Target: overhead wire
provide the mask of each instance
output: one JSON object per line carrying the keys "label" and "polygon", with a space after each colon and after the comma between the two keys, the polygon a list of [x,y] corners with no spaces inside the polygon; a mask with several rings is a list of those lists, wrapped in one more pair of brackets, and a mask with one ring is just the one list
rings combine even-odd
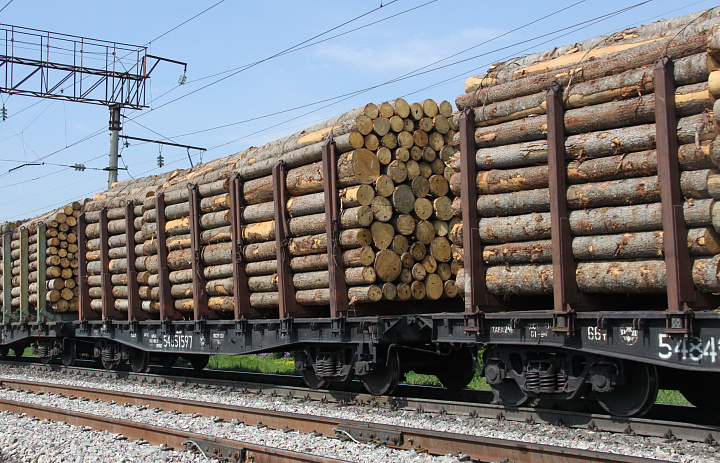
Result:
{"label": "overhead wire", "polygon": [[[378,88],[449,67],[526,43],[535,41],[541,38],[554,35],[566,30],[576,28],[581,29],[590,25],[599,20],[606,20],[652,1],[646,0],[634,5],[559,29],[502,47],[497,48],[477,55],[430,69],[425,66],[387,81],[357,90],[305,104],[234,122],[173,136],[173,139],[247,123],[306,108],[333,101],[339,102],[347,99]],[[570,7],[564,7],[542,18],[547,18],[565,10]],[[516,29],[518,30],[538,22],[532,21]],[[227,143],[210,149],[214,149],[233,142]],[[445,58],[434,63],[437,63],[444,61],[449,58]],[[571,7],[581,3],[581,1],[574,3]],[[498,38],[507,34],[502,34],[494,37]],[[487,43],[493,40],[494,38],[483,42]],[[477,47],[469,47],[466,51]],[[452,57],[457,56],[457,53],[449,56]],[[296,120],[293,118],[288,121]],[[299,116],[301,117],[309,113]]]}
{"label": "overhead wire", "polygon": [[[279,123],[225,143],[209,148],[208,152],[258,134],[300,118],[351,98],[383,86],[405,80],[452,66],[483,56],[559,33],[570,29],[574,32],[611,18],[650,2],[653,0],[645,0],[645,1],[566,27],[503,47],[476,55],[472,57],[429,69],[425,66],[385,82],[344,94],[267,114],[246,119],[232,123],[201,130],[173,136],[174,139],[186,136],[255,121],[325,103],[329,104],[286,120]],[[558,10],[542,18],[547,18],[583,2],[584,0]],[[535,20],[515,29],[521,29],[538,22]],[[467,51],[478,47],[470,47],[463,51]],[[450,57],[434,62],[436,63],[444,61]],[[449,57],[458,56],[457,52]],[[141,175],[156,169],[152,169],[139,175]],[[168,166],[173,161],[165,163]],[[483,43],[492,41],[491,39]]]}
{"label": "overhead wire", "polygon": [[0,13],[6,9],[14,0],[10,0],[0,9]]}
{"label": "overhead wire", "polygon": [[369,11],[325,31],[290,47],[265,58],[244,66],[228,75],[192,91],[178,97],[141,114],[135,117],[140,117],[162,108],[168,105],[192,95],[209,87],[217,84],[223,81],[241,73],[258,65],[288,53],[290,51],[342,27],[383,8],[397,2],[399,0],[392,0],[389,2],[381,5]]}
{"label": "overhead wire", "polygon": [[[303,41],[269,57],[251,64],[246,69],[253,67],[276,57],[283,53],[293,49],[306,43],[353,22],[374,12],[398,1],[399,0],[393,0],[373,9],[332,28]],[[41,159],[45,159],[78,144],[82,143],[101,134],[105,129],[103,128],[84,138],[74,143],[42,157]],[[224,80],[242,71],[237,71],[237,72],[201,88],[195,90],[191,93],[195,93],[216,83],[222,80]],[[152,108],[148,111],[139,115],[134,118],[126,118],[126,120],[134,121],[136,118],[160,108],[161,107]],[[165,106],[173,102],[190,95],[190,93],[176,99],[166,103],[161,106]],[[152,40],[155,40],[178,28],[176,27],[171,30]],[[191,20],[212,8],[212,6],[190,19]],[[0,174],[0,178],[4,177],[7,173],[3,174]],[[213,7],[217,5],[223,2],[217,2]],[[172,138],[163,137],[169,140],[172,140]],[[186,23],[190,21],[189,20],[184,22]]]}
{"label": "overhead wire", "polygon": [[[430,71],[419,73],[408,73],[410,74],[406,77],[415,77],[432,71],[441,69],[461,63],[480,56],[486,55],[488,53],[482,53],[484,54],[476,55],[475,57],[462,60],[451,63],[444,66],[438,67]],[[376,86],[373,86],[363,90],[354,92],[351,92],[344,95],[349,95],[353,96],[357,94],[368,89],[376,88]],[[183,160],[181,159],[180,159],[176,161],[170,161],[166,163],[166,165],[170,165]],[[209,149],[215,149],[221,146],[224,146],[230,143],[225,143]],[[144,172],[138,175],[142,175],[153,170],[155,170],[155,168],[145,172]],[[622,12],[626,11],[631,8],[625,8],[627,9],[618,10],[618,11]],[[333,99],[323,99],[325,100],[321,100],[321,102],[326,102],[331,100]],[[636,5],[632,7],[635,7],[641,5],[648,2],[643,2],[641,3]],[[285,111],[283,112],[287,112],[292,110],[296,110],[298,108],[293,108],[293,109]],[[430,66],[433,64],[425,66],[424,67],[419,69],[424,69],[428,66]],[[432,85],[437,85],[442,83],[443,81],[440,82]],[[456,56],[459,54],[463,52],[459,52],[459,53],[451,56]],[[309,106],[308,105],[304,105],[299,108],[305,107]],[[565,30],[569,28],[564,28],[559,30]],[[182,136],[187,134],[182,134],[184,135],[174,136],[177,137]],[[525,43],[528,41],[523,41],[525,42],[518,42],[521,43]],[[501,50],[506,48],[508,47],[504,47],[499,50]],[[449,58],[445,58],[445,59],[440,61],[440,62],[445,60]],[[541,37],[549,35],[545,34]],[[258,118],[253,118],[251,119],[255,120]],[[290,119],[290,120],[294,120],[297,118],[292,118],[294,119]],[[251,135],[242,138],[247,138],[247,137],[252,135],[251,133]],[[608,15],[606,15],[601,16],[604,17]],[[532,46],[537,46],[537,44],[536,44]],[[196,132],[191,132],[194,133],[198,133]],[[431,87],[427,87],[425,88],[429,88]]]}

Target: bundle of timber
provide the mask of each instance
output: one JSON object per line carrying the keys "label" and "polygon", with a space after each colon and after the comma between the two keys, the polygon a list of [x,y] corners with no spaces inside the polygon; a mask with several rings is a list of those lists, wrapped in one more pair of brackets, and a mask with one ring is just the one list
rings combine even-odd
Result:
{"label": "bundle of timber", "polygon": [[[578,289],[587,293],[664,293],[666,281],[656,139],[654,67],[659,57],[670,56],[674,65],[675,103],[680,178],[688,245],[693,260],[692,275],[697,291],[720,292],[720,207],[714,200],[720,197],[718,169],[720,152],[712,106],[720,93],[718,63],[720,53],[720,7],[705,11],[493,65],[484,76],[467,79],[466,92],[455,100],[460,110],[472,109],[474,121],[474,163],[478,171],[476,179],[478,231],[483,250],[488,292],[499,296],[552,294],[553,287],[551,207],[547,138],[551,122],[546,114],[546,97],[553,82],[560,84],[564,113],[566,198]],[[463,261],[463,224],[457,224],[450,233],[457,261]],[[462,178],[456,174],[451,180],[451,188],[459,196]],[[456,216],[462,214],[459,197],[452,205]],[[458,284],[464,288],[465,270],[458,272]],[[460,154],[450,164],[459,170]]]}
{"label": "bundle of timber", "polygon": [[8,303],[13,317],[32,316],[38,312],[50,310],[56,313],[78,310],[78,297],[77,276],[79,271],[77,223],[77,218],[81,214],[82,202],[74,202],[48,213],[20,223],[3,224],[0,231],[4,237],[2,253],[3,285],[3,307]]}
{"label": "bundle of timber", "polygon": [[[193,312],[198,275],[193,272],[200,270],[209,309],[227,313],[233,312],[237,248],[243,261],[250,306],[258,316],[276,311],[280,303],[278,247],[286,246],[296,301],[300,306],[328,306],[330,301],[326,224],[322,152],[328,138],[333,140],[337,162],[337,184],[341,210],[339,241],[350,303],[367,303],[381,300],[434,299],[458,296],[451,268],[449,231],[458,219],[452,219],[452,194],[448,183],[455,170],[445,165],[453,156],[452,106],[447,101],[438,105],[432,100],[410,105],[400,98],[392,103],[370,104],[277,141],[201,165],[160,176],[120,182],[85,205],[85,235],[90,307],[100,312],[105,301],[112,301],[115,310],[126,311],[131,291],[127,275],[136,271],[140,307],[147,312],[159,312],[162,288],[167,284],[175,311]],[[276,201],[272,170],[280,160],[284,167],[284,210],[289,234],[285,243],[276,242]],[[240,233],[238,247],[232,241],[232,209],[239,211]],[[103,289],[103,275],[109,273],[110,288]],[[199,241],[199,250],[192,247],[193,240]],[[128,257],[134,260],[129,273]]]}

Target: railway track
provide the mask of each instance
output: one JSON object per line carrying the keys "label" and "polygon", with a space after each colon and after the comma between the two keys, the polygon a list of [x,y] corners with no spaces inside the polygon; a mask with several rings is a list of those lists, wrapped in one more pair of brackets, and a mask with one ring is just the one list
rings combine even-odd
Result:
{"label": "railway track", "polygon": [[3,364],[35,369],[39,371],[54,371],[83,376],[93,376],[112,379],[121,378],[146,383],[160,383],[224,389],[247,392],[268,397],[285,397],[319,402],[376,407],[394,410],[403,410],[530,423],[541,423],[574,428],[668,439],[677,439],[708,444],[720,443],[720,427],[713,416],[702,413],[697,408],[657,404],[648,415],[642,418],[624,418],[608,415],[590,401],[571,409],[559,409],[549,406],[512,408],[492,403],[492,394],[487,391],[476,391],[468,390],[453,392],[450,397],[443,388],[404,385],[399,387],[394,396],[373,396],[362,392],[362,385],[358,382],[348,385],[346,390],[311,390],[304,386],[301,378],[294,376],[273,375],[237,372],[202,370],[198,371],[188,368],[159,369],[150,373],[133,373],[129,371],[109,371],[100,369],[8,361],[3,360]]}
{"label": "railway track", "polygon": [[[594,461],[599,462],[639,462],[645,459],[575,449],[403,427],[252,408],[223,405],[199,401],[174,399],[149,395],[119,392],[82,387],[4,379],[1,384],[3,388],[85,398],[176,411],[186,415],[198,414],[228,421],[235,420],[247,424],[351,439],[363,442],[372,442],[399,449],[421,451],[439,455],[456,454],[460,451],[474,461],[490,462],[499,461],[512,461],[517,463],[547,461],[562,463]],[[153,443],[178,447],[190,441],[197,443],[204,452],[217,456],[242,461],[265,461],[336,462],[343,461],[312,456],[203,435],[58,409],[27,404],[16,401],[0,400],[0,407],[4,410],[55,420],[60,420],[80,426],[90,426],[123,434],[132,438],[141,438]]]}

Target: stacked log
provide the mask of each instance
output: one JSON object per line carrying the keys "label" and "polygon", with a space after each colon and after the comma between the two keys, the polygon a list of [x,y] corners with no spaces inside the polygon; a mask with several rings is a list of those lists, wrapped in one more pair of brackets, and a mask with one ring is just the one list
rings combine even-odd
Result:
{"label": "stacked log", "polygon": [[[666,289],[663,239],[655,135],[654,61],[666,52],[674,61],[675,99],[679,161],[688,247],[693,259],[692,277],[698,291],[720,292],[720,210],[717,204],[720,152],[712,106],[720,92],[717,58],[720,54],[720,8],[659,23],[494,65],[486,75],[467,80],[466,93],[457,98],[458,109],[474,108],[477,206],[488,292],[499,296],[552,294],[550,199],[548,186],[546,92],[553,80],[563,85],[567,198],[578,289],[587,293],[662,293]],[[462,237],[464,224],[457,223],[450,234],[457,263],[463,263]],[[460,195],[460,175],[455,175],[450,182],[452,191]],[[465,269],[458,268],[457,284],[464,288]],[[462,215],[459,198],[452,204],[456,218]],[[450,163],[459,170],[459,156]]]}
{"label": "stacked log", "polygon": [[[3,227],[6,233],[11,233],[10,249],[11,269],[11,311],[17,314],[21,304],[21,232],[27,230],[28,258],[28,308],[31,314],[38,309],[38,291],[44,291],[47,305],[43,309],[59,313],[78,310],[78,300],[77,276],[79,271],[79,261],[77,239],[77,217],[81,214],[82,202],[74,202],[58,209],[10,227]],[[46,285],[42,289],[38,285],[38,251],[38,228],[43,223],[46,228],[45,267],[46,265],[45,277]]]}
{"label": "stacked log", "polygon": [[375,254],[374,268],[385,300],[435,300],[445,297],[457,297],[457,289],[452,274],[452,255],[448,234],[453,222],[452,209],[453,194],[449,186],[449,180],[456,171],[445,164],[456,154],[451,142],[454,135],[451,104],[444,101],[439,104],[429,99],[419,103],[408,104],[401,98],[393,102],[366,106],[366,123],[360,128],[365,138],[365,147],[375,152],[381,165],[380,174],[374,183],[375,197],[371,205],[374,219],[370,226]]}
{"label": "stacked log", "polygon": [[[445,165],[453,156],[452,106],[447,101],[438,105],[432,100],[410,105],[401,98],[391,103],[370,104],[276,142],[186,170],[116,184],[86,205],[87,268],[92,309],[102,309],[99,210],[106,207],[108,218],[109,269],[116,309],[127,309],[127,270],[124,207],[128,200],[134,200],[135,262],[142,309],[148,312],[158,312],[160,296],[158,236],[165,237],[171,297],[176,311],[193,311],[193,286],[189,186],[196,186],[199,199],[200,254],[210,309],[222,312],[233,311],[233,264],[234,246],[231,242],[230,175],[236,172],[241,180],[242,250],[250,293],[250,306],[259,311],[273,311],[279,304],[272,168],[281,159],[286,167],[287,214],[290,235],[287,243],[297,302],[301,305],[326,305],[330,304],[324,188],[321,157],[323,143],[331,136],[336,146],[341,217],[340,243],[349,299],[353,304],[384,300],[431,299],[456,296],[448,234],[452,226],[452,193],[448,183],[455,170]],[[159,231],[156,198],[163,193],[165,229]]]}
{"label": "stacked log", "polygon": [[192,279],[192,258],[189,215],[189,185],[197,184],[200,201],[201,254],[210,308],[221,312],[232,310],[232,266],[233,246],[231,242],[229,176],[233,172],[239,173],[244,184],[241,192],[244,252],[251,295],[251,306],[256,309],[272,309],[278,307],[277,270],[271,168],[280,159],[288,168],[286,186],[290,198],[287,204],[291,234],[289,246],[298,302],[305,305],[329,304],[322,170],[320,164],[322,143],[332,136],[339,151],[339,173],[343,208],[341,242],[343,246],[349,292],[360,302],[372,302],[378,289],[373,286],[372,255],[368,226],[373,217],[369,206],[374,191],[369,185],[378,175],[378,164],[375,154],[363,148],[364,138],[354,127],[363,107],[284,139],[179,173],[156,188],[155,193],[164,193],[166,229],[158,232],[155,196],[148,196],[142,204],[142,216],[136,239],[136,266],[143,310],[157,312],[160,295],[158,274],[157,233],[163,233],[166,240],[171,294],[176,311],[190,312],[193,308]]}
{"label": "stacked log", "polygon": [[[126,210],[127,208],[123,205],[118,207],[109,208],[105,207],[105,212],[107,219],[108,270],[111,275],[112,287],[111,291],[114,301],[114,309],[121,311],[128,311],[127,262]],[[87,280],[89,291],[89,303],[92,310],[101,312],[103,303],[102,274],[103,266],[101,258],[102,247],[100,226],[101,211],[100,204],[93,202],[86,205],[85,219],[87,224],[85,229],[86,243]],[[142,205],[133,206],[133,223],[136,230],[141,227]]]}

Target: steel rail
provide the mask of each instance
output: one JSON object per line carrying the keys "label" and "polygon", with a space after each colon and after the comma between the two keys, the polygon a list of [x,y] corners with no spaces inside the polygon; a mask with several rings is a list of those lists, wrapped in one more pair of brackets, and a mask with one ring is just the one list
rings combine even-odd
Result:
{"label": "steel rail", "polygon": [[4,388],[56,394],[139,405],[168,410],[176,410],[182,413],[218,417],[228,421],[235,419],[247,424],[266,426],[273,429],[288,429],[334,437],[350,436],[357,441],[382,443],[390,447],[407,450],[413,449],[439,455],[463,453],[478,461],[500,461],[505,459],[519,463],[537,463],[541,462],[570,463],[591,461],[612,463],[621,462],[635,463],[647,460],[633,457],[538,444],[436,431],[302,414],[226,405],[191,400],[177,399],[132,393],[117,392],[99,389],[15,380],[2,380],[0,385]]}
{"label": "steel rail", "polygon": [[223,388],[272,397],[283,397],[321,402],[331,402],[345,404],[432,413],[446,413],[460,416],[531,423],[543,423],[574,428],[668,439],[678,439],[709,444],[720,442],[720,429],[715,417],[706,417],[693,407],[657,405],[648,416],[641,418],[622,418],[605,414],[587,401],[572,409],[514,408],[492,403],[492,394],[486,391],[454,391],[450,401],[442,388],[400,385],[396,391],[396,396],[374,396],[359,392],[361,386],[349,391],[311,390],[305,387],[276,383],[295,379],[295,385],[302,382],[300,378],[249,373],[218,371],[202,371],[174,368],[181,371],[181,375],[137,373],[86,368],[4,361],[0,363],[35,369],[39,371],[58,371],[85,376],[90,375],[111,380],[119,378],[146,382]]}
{"label": "steel rail", "polygon": [[24,413],[42,419],[67,422],[68,424],[81,427],[86,426],[120,434],[130,439],[142,439],[157,445],[165,445],[176,448],[199,446],[207,454],[217,457],[231,458],[237,461],[248,461],[274,463],[351,463],[344,460],[323,457],[239,441],[219,438],[207,435],[130,421],[57,408],[25,403],[16,401],[0,399],[0,409],[14,413]]}

